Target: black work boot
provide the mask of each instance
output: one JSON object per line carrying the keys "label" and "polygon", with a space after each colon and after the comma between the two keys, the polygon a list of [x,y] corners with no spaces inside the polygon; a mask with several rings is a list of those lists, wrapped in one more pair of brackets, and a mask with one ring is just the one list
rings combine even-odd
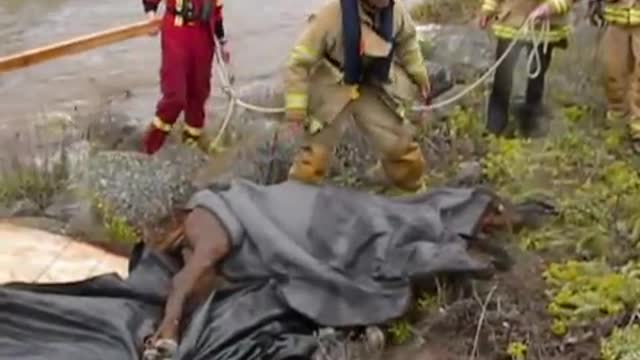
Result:
{"label": "black work boot", "polygon": [[517,116],[520,133],[523,138],[538,138],[545,135],[545,131],[543,122],[545,111],[542,105],[525,104],[519,106],[517,110]]}
{"label": "black work boot", "polygon": [[508,102],[507,106],[503,106],[496,104],[490,103],[487,114],[486,132],[499,136],[504,134],[508,124],[509,115],[508,108]]}

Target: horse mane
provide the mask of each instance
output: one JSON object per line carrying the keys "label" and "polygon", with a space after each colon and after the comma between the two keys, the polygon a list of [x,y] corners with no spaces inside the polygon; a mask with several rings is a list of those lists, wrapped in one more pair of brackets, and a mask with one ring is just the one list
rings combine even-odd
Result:
{"label": "horse mane", "polygon": [[154,231],[152,236],[148,237],[146,242],[154,250],[165,253],[173,253],[179,250],[184,245],[185,235],[185,231],[184,222],[189,212],[181,209],[180,210],[174,211],[160,222],[156,227],[159,231]]}

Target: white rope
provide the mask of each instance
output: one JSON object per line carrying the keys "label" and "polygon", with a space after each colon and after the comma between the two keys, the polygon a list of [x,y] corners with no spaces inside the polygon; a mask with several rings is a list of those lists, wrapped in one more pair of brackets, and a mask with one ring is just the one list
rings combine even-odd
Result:
{"label": "white rope", "polygon": [[[535,28],[536,20],[530,15],[520,28],[503,54],[487,71],[474,82],[458,93],[446,99],[436,103],[428,105],[420,105],[413,107],[413,111],[419,111],[432,110],[444,107],[456,102],[474,90],[484,82],[506,59],[516,46],[523,38],[528,39],[532,44],[532,48],[527,61],[527,74],[529,78],[533,78],[539,75],[542,70],[542,63],[539,51],[540,44],[543,44],[544,52],[548,51],[548,44],[547,35],[551,28],[549,20],[543,20],[542,29],[537,37]],[[531,69],[534,62],[537,64],[536,69],[533,73]]]}
{"label": "white rope", "polygon": [[275,114],[284,113],[286,109],[284,108],[276,108],[254,105],[241,100],[236,94],[232,86],[232,80],[224,60],[220,44],[214,35],[215,60],[216,62],[216,71],[221,82],[221,87],[227,96],[229,101],[226,114],[219,130],[215,138],[209,145],[209,149],[216,149],[229,124],[234,112],[236,105],[247,109],[253,111],[261,113]]}
{"label": "white rope", "polygon": [[[536,37],[536,20],[530,15],[522,25],[501,57],[481,76],[474,82],[452,97],[430,105],[420,105],[413,107],[414,111],[432,110],[444,107],[456,102],[481,85],[505,60],[510,54],[518,43],[524,38],[530,40],[532,47],[527,62],[527,74],[529,78],[536,78],[542,71],[542,61],[539,49],[541,44],[544,54],[548,51],[549,44],[547,35],[549,34],[551,27],[549,20],[544,20],[541,29]],[[278,114],[286,112],[285,108],[268,107],[251,104],[240,99],[236,94],[232,86],[232,81],[224,60],[221,47],[214,35],[216,69],[222,88],[229,100],[226,114],[216,137],[210,144],[210,148],[216,149],[229,124],[236,106],[242,107],[255,112],[271,114]]]}

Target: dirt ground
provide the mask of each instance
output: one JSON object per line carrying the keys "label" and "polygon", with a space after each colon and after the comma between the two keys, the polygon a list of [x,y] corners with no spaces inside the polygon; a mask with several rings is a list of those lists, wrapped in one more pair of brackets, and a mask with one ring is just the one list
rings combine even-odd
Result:
{"label": "dirt ground", "polygon": [[[549,301],[546,296],[544,279],[541,277],[545,267],[545,260],[535,253],[525,253],[511,248],[511,254],[516,254],[516,265],[511,271],[497,276],[493,281],[486,283],[474,290],[472,296],[446,304],[439,309],[423,315],[423,320],[414,327],[424,342],[419,346],[401,346],[390,349],[385,359],[446,360],[474,359],[479,360],[516,360],[520,359],[553,360],[594,360],[599,359],[600,338],[612,330],[614,323],[611,321],[590,327],[588,331],[565,338],[554,336],[550,330],[552,322],[545,309]],[[509,348],[515,343],[523,343],[527,348],[521,357],[509,353]],[[476,355],[472,357],[473,349],[477,350]]]}

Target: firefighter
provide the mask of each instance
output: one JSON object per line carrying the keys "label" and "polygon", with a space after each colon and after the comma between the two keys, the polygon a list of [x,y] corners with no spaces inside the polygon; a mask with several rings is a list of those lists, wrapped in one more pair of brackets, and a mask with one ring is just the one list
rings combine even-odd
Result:
{"label": "firefighter", "polygon": [[[521,134],[526,137],[539,135],[541,130],[539,119],[543,111],[542,105],[545,86],[545,77],[552,60],[552,54],[555,48],[566,49],[568,36],[570,32],[567,15],[575,0],[484,0],[479,17],[479,26],[484,29],[492,22],[492,31],[497,40],[497,44],[495,56],[496,61],[503,56],[527,18],[532,15],[538,24],[530,38],[522,38],[496,70],[489,102],[486,128],[491,133],[498,135],[503,134],[508,123],[514,69],[522,49],[526,47],[529,54],[533,51],[538,51],[540,62],[533,62],[534,68],[530,70],[534,76],[528,79],[524,103],[518,120]],[[540,25],[539,20],[548,20],[551,28],[545,31]],[[532,42],[533,37],[542,41],[535,49]]]}
{"label": "firefighter", "polygon": [[606,70],[606,93],[608,102],[607,113],[607,121],[612,122],[623,121],[628,118],[629,129],[634,152],[640,152],[640,1],[634,0],[603,0],[602,5],[602,15],[607,25],[603,40],[603,58]]}
{"label": "firefighter", "polygon": [[414,129],[404,115],[406,105],[420,96],[427,101],[430,89],[429,78],[419,46],[415,26],[402,2],[398,0],[331,0],[309,18],[305,28],[290,53],[285,76],[286,116],[298,133],[304,130],[304,144],[297,153],[290,168],[289,177],[303,182],[316,184],[321,182],[327,174],[333,151],[346,119],[353,117],[356,125],[365,135],[380,155],[379,164],[368,172],[365,180],[375,181],[371,184],[411,191],[421,188],[425,162],[421,149],[414,139]]}
{"label": "firefighter", "polygon": [[[184,112],[184,123],[182,139],[186,144],[196,145],[202,133],[205,120],[205,104],[210,94],[212,67],[214,52],[214,35],[223,48],[224,61],[229,62],[229,54],[223,47],[226,42],[223,21],[223,7],[222,0],[166,0],[166,10],[160,25],[162,55],[160,73],[161,98],[157,104],[155,116],[144,138],[144,151],[151,155],[160,149],[180,114]],[[154,19],[160,0],[143,0],[144,9],[150,19]]]}

